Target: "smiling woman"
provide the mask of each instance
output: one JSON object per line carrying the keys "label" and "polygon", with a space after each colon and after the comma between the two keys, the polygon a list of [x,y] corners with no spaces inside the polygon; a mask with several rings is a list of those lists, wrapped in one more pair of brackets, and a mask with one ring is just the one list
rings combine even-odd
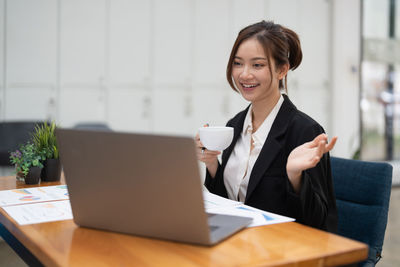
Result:
{"label": "smiling woman", "polygon": [[280,96],[279,90],[276,90],[282,77],[286,75],[288,68],[287,69],[288,64],[284,64],[275,69],[275,64],[273,58],[269,61],[265,54],[263,47],[254,37],[243,42],[240,46],[234,58],[231,74],[235,84],[235,89],[238,90],[245,99],[253,103],[258,102],[274,102],[276,103]]}
{"label": "smiling woman", "polygon": [[318,228],[335,232],[337,227],[337,214],[331,176],[329,152],[334,146],[337,138],[335,136],[330,143],[324,130],[316,121],[297,109],[284,92],[287,92],[287,72],[299,66],[302,60],[300,41],[296,33],[285,27],[269,21],[260,21],[241,30],[233,46],[227,68],[227,79],[232,89],[238,92],[251,104],[228,122],[227,126],[235,128],[232,144],[223,152],[221,164],[216,156],[221,152],[207,150],[197,137],[198,159],[206,164],[207,171],[205,184],[209,191],[224,197],[236,200],[257,208],[295,218],[298,222]]}
{"label": "smiling woman", "polygon": [[[231,87],[235,90],[233,78],[234,67],[242,64],[236,61],[240,59],[242,53],[252,53],[255,57],[251,58],[255,68],[262,68],[264,64],[268,67],[269,75],[273,76],[274,72],[279,71],[280,76],[278,80],[280,89],[285,89],[287,92],[287,73],[289,69],[294,70],[299,66],[302,60],[302,54],[300,42],[297,34],[291,30],[278,24],[263,21],[249,26],[240,31],[232,49],[227,68],[227,80]],[[246,50],[252,46],[253,51],[248,51]],[[246,41],[250,41],[251,44],[246,44]],[[283,85],[283,77],[285,83]],[[262,62],[257,62],[259,60]]]}

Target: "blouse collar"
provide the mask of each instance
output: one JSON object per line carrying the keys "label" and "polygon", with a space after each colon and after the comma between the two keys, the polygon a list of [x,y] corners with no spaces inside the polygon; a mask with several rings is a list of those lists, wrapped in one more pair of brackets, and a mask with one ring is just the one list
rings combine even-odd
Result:
{"label": "blouse collar", "polygon": [[253,130],[252,119],[251,113],[252,115],[252,106],[251,104],[247,112],[244,122],[242,131],[242,135],[251,134],[255,145],[258,144],[263,145],[269,133],[273,123],[275,119],[284,100],[283,96],[281,94],[280,97],[278,101],[274,107],[255,133],[252,134]]}

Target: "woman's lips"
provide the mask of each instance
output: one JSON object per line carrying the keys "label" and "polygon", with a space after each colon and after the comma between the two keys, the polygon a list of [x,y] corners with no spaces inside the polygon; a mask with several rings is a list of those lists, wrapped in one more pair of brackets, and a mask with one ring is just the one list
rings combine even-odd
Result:
{"label": "woman's lips", "polygon": [[240,83],[241,86],[244,91],[251,91],[255,89],[259,84],[254,84]]}

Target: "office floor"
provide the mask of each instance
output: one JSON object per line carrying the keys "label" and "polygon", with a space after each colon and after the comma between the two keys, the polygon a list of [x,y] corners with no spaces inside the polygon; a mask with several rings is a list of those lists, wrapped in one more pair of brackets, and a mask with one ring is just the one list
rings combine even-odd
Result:
{"label": "office floor", "polygon": [[389,214],[388,223],[386,231],[384,244],[383,249],[383,257],[377,266],[384,267],[396,267],[400,266],[400,255],[399,251],[400,243],[400,185],[392,188],[390,204],[389,209]]}
{"label": "office floor", "polygon": [[[383,251],[383,257],[377,266],[382,267],[396,267],[400,266],[400,255],[399,251],[400,243],[400,185],[392,189],[391,199],[390,203],[388,224],[387,226],[384,246]],[[0,266],[13,266],[17,267],[22,266],[27,266],[14,252],[3,240],[0,240]]]}

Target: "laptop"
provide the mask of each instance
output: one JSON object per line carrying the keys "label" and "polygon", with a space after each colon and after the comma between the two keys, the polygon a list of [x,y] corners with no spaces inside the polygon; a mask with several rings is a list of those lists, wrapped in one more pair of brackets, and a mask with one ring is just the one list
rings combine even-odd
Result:
{"label": "laptop", "polygon": [[80,226],[148,237],[205,245],[213,245],[230,236],[251,223],[252,218],[215,214],[209,214],[205,213],[199,168],[196,156],[194,139],[189,137],[169,136],[72,129],[56,129],[56,136],[58,141],[60,156],[69,193],[71,206],[75,223]]}

